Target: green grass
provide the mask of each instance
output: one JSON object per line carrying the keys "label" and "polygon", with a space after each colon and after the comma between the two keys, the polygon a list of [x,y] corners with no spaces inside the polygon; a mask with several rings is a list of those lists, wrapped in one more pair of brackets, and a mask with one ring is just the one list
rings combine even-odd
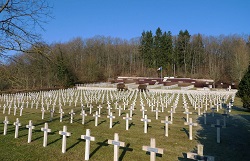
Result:
{"label": "green grass", "polygon": [[[26,108],[26,104],[24,105],[23,116],[19,117],[19,109],[16,116],[13,116],[13,108],[9,116],[6,108],[6,113],[2,115],[2,106],[0,110],[0,133],[3,133],[3,124],[4,116],[8,116],[9,122],[7,135],[0,135],[0,160],[84,160],[85,146],[85,142],[79,138],[86,133],[86,129],[91,129],[91,136],[94,136],[96,140],[91,142],[90,153],[90,160],[97,161],[108,161],[113,160],[113,146],[107,144],[109,139],[114,139],[114,133],[119,133],[119,140],[125,142],[126,147],[119,150],[120,160],[128,161],[132,160],[134,161],[149,160],[150,156],[146,152],[142,150],[142,145],[150,145],[150,138],[156,138],[156,147],[164,148],[164,154],[156,158],[156,160],[173,161],[177,160],[184,161],[186,152],[195,151],[197,143],[204,144],[204,154],[207,155],[215,156],[216,161],[224,161],[247,160],[250,155],[247,150],[250,144],[250,115],[248,111],[241,108],[241,102],[236,98],[235,106],[230,116],[227,120],[228,127],[221,130],[221,144],[216,144],[216,128],[211,128],[211,124],[215,122],[216,118],[222,119],[221,114],[216,114],[214,118],[210,115],[208,115],[207,125],[203,125],[203,118],[198,116],[194,109],[190,108],[192,115],[193,121],[199,123],[198,127],[193,127],[193,140],[188,140],[188,126],[184,125],[184,118],[187,116],[183,113],[182,100],[181,94],[178,107],[174,116],[174,123],[169,126],[169,137],[164,137],[164,124],[160,123],[169,113],[170,108],[166,109],[164,113],[159,113],[159,119],[155,120],[155,113],[151,112],[149,107],[146,106],[148,110],[148,117],[153,121],[149,123],[148,133],[144,135],[143,128],[143,124],[140,120],[142,117],[139,104],[139,95],[135,108],[132,123],[128,131],[125,130],[125,120],[121,119],[126,115],[124,110],[122,116],[118,117],[118,110],[114,110],[114,104],[112,111],[116,117],[113,123],[113,128],[109,130],[109,120],[107,116],[106,104],[103,104],[102,114],[98,121],[99,125],[95,128],[93,115],[97,109],[97,105],[93,103],[94,109],[90,116],[89,112],[85,119],[85,125],[81,125],[80,106],[79,101],[76,108],[73,102],[70,108],[67,103],[63,108],[65,112],[63,122],[59,122],[58,104],[56,108],[53,121],[51,123],[49,111],[45,113],[45,119],[41,120],[41,113],[40,104],[38,109],[32,108]],[[64,155],[61,151],[62,138],[58,131],[62,130],[65,124],[71,134],[67,139],[67,150]],[[41,129],[47,121],[52,132],[48,136],[48,146],[43,148],[43,133]],[[27,139],[28,130],[25,127],[31,119],[36,128],[33,131],[32,142],[28,144]],[[19,132],[19,138],[14,139],[14,133],[15,127],[12,125],[16,118],[19,118],[22,125]],[[68,113],[73,108],[76,113],[74,117],[74,123],[70,124],[70,117]],[[143,103],[146,104],[146,99]],[[126,110],[127,114],[130,111]],[[3,102],[0,104],[3,106]]]}

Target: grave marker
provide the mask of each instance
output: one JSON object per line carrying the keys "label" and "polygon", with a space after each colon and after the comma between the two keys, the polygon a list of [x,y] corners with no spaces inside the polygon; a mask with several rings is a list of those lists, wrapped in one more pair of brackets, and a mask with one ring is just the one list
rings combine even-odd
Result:
{"label": "grave marker", "polygon": [[128,130],[129,126],[129,120],[132,120],[131,116],[130,118],[127,112],[126,114],[126,117],[123,117],[124,120],[126,120],[126,130]]}
{"label": "grave marker", "polygon": [[85,110],[81,110],[83,111],[79,114],[82,116],[82,124],[85,124],[85,116],[87,116],[87,113],[86,115]]}
{"label": "grave marker", "polygon": [[100,115],[98,115],[98,111],[95,112],[97,113],[92,116],[95,117],[95,126],[98,126],[98,117],[100,117]]}
{"label": "grave marker", "polygon": [[69,113],[71,117],[70,118],[70,123],[73,123],[73,117],[75,114],[73,109],[72,108],[70,113]]}
{"label": "grave marker", "polygon": [[125,143],[120,141],[119,142],[119,138],[118,133],[115,133],[114,136],[114,140],[108,140],[108,144],[110,144],[114,145],[114,161],[118,161],[119,157],[119,148],[120,146],[123,147],[125,146]]}
{"label": "grave marker", "polygon": [[184,125],[189,125],[189,140],[192,140],[192,126],[197,126],[197,123],[193,123],[192,120],[192,118],[189,118],[189,122],[185,122]]}
{"label": "grave marker", "polygon": [[211,126],[212,127],[216,127],[217,129],[217,143],[220,143],[220,128],[224,128],[222,127],[224,126],[220,125],[220,120],[218,119],[217,118],[215,126],[213,123]]}
{"label": "grave marker", "polygon": [[109,113],[111,114],[106,117],[110,119],[110,124],[109,128],[112,128],[113,124],[113,118],[114,120],[115,116],[113,116],[112,112]]}
{"label": "grave marker", "polygon": [[163,154],[163,149],[161,148],[156,148],[156,145],[155,138],[151,138],[150,142],[150,146],[144,146],[143,145],[142,150],[150,152],[150,161],[155,161],[156,155],[156,153],[161,154]]}
{"label": "grave marker", "polygon": [[143,118],[140,120],[144,122],[144,133],[147,133],[147,129],[148,127],[147,123],[152,121],[150,120],[152,119],[148,119],[146,114],[144,117],[145,118]]}
{"label": "grave marker", "polygon": [[197,149],[197,153],[188,152],[187,154],[187,158],[190,159],[201,161],[214,161],[214,157],[212,156],[204,156],[203,153],[203,146],[202,144],[198,144],[197,147],[198,151]]}
{"label": "grave marker", "polygon": [[82,139],[86,140],[85,145],[85,160],[89,160],[90,145],[90,141],[95,141],[95,137],[90,136],[90,129],[86,129],[86,135],[81,135],[81,139]]}
{"label": "grave marker", "polygon": [[40,129],[42,130],[41,131],[45,132],[44,133],[43,146],[44,147],[48,146],[47,145],[47,137],[49,136],[47,136],[50,131],[51,133],[51,129],[48,128],[48,123],[45,123],[44,127]]}
{"label": "grave marker", "polygon": [[35,129],[35,126],[33,126],[32,121],[33,120],[29,120],[29,124],[25,126],[27,127],[26,128],[30,129],[28,131],[28,143],[32,142],[31,141],[32,135],[32,129]]}
{"label": "grave marker", "polygon": [[5,116],[5,120],[3,121],[4,125],[4,130],[3,135],[6,135],[7,133],[7,126],[9,123],[8,118],[9,117]]}
{"label": "grave marker", "polygon": [[15,125],[15,138],[18,138],[18,134],[19,126],[21,126],[21,123],[20,123],[18,118],[16,118],[16,123],[15,121],[13,125]]}
{"label": "grave marker", "polygon": [[166,115],[165,120],[160,120],[162,121],[160,122],[165,124],[165,136],[169,137],[168,136],[168,124],[172,124],[172,122],[170,121],[168,121],[168,115],[167,117]]}
{"label": "grave marker", "polygon": [[69,132],[67,132],[67,126],[63,126],[63,131],[59,131],[59,134],[63,136],[62,141],[62,153],[65,153],[66,151],[66,142],[67,136],[71,136],[71,133]]}

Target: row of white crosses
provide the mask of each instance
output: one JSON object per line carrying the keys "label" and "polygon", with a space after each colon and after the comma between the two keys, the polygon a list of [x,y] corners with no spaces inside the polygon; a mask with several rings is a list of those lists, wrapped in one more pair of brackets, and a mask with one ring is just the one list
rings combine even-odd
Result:
{"label": "row of white crosses", "polygon": [[[119,146],[124,147],[126,143],[119,141],[119,138],[118,133],[115,133],[114,138],[114,140],[108,140],[108,144],[110,144],[114,145],[114,161],[118,161],[119,157]],[[150,146],[143,146],[142,150],[148,151],[152,154],[150,154],[150,159],[151,161],[155,161],[155,157],[156,153],[157,153],[163,154],[163,149],[155,147],[155,139],[151,139],[151,141]],[[85,147],[85,160],[89,160],[90,146],[90,141],[95,141],[95,137],[91,136],[90,135],[90,129],[86,129],[86,135],[81,135],[81,139],[82,139],[86,140]],[[67,126],[63,126],[63,130],[58,132],[60,133],[58,134],[62,135],[62,153],[65,153],[66,151],[66,144],[67,136],[71,136],[71,133],[67,131]],[[44,132],[43,146],[45,147],[47,146],[48,134],[50,131],[51,133],[51,129],[48,128],[48,123],[45,123],[44,127],[40,130]],[[30,120],[28,125],[25,127],[29,129],[28,134],[28,143],[32,142],[31,141],[32,135],[32,129],[36,128],[33,125],[31,120]],[[17,118],[15,123],[14,124],[16,128],[15,131],[15,138],[18,138],[18,130],[21,125],[18,118]],[[4,120],[5,125],[9,123],[6,115],[5,120],[5,122]],[[4,129],[4,135],[6,135],[7,126],[5,126]]]}

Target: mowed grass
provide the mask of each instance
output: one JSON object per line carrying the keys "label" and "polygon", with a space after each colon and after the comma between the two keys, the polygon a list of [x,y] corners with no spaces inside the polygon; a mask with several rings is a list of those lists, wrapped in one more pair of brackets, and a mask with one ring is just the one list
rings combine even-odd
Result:
{"label": "mowed grass", "polygon": [[[173,103],[173,101],[164,112],[159,113],[159,119],[155,120],[155,113],[151,112],[150,108],[146,105],[148,118],[152,120],[148,125],[148,134],[144,133],[144,124],[141,120],[142,116],[139,97],[137,98],[132,120],[128,131],[125,130],[125,120],[121,119],[130,111],[128,110],[122,111],[122,115],[118,117],[118,110],[114,109],[115,105],[111,104],[113,114],[116,118],[113,121],[113,128],[109,129],[109,120],[107,117],[107,103],[102,104],[101,116],[98,120],[98,127],[94,126],[94,119],[93,115],[97,109],[98,104],[92,103],[94,107],[90,116],[89,109],[86,110],[88,115],[85,118],[85,124],[81,125],[80,107],[80,103],[75,107],[73,102],[71,107],[68,102],[63,108],[64,112],[63,122],[59,122],[59,107],[57,104],[52,122],[50,119],[50,113],[46,111],[44,120],[41,119],[41,105],[35,110],[35,103],[33,108],[26,108],[26,102],[24,105],[23,115],[19,117],[19,110],[17,110],[17,115],[13,117],[13,108],[9,116],[7,107],[4,115],[2,112],[3,102],[0,111],[0,133],[3,133],[3,126],[4,116],[8,116],[9,122],[7,135],[0,135],[0,160],[84,160],[85,146],[85,141],[80,139],[81,135],[85,135],[87,129],[91,129],[91,136],[95,136],[95,141],[91,142],[90,153],[90,160],[97,161],[108,161],[113,160],[113,145],[108,145],[108,139],[114,140],[114,133],[118,133],[120,141],[125,142],[125,148],[121,147],[119,151],[119,160],[129,161],[131,160],[135,161],[148,160],[151,156],[141,149],[143,145],[150,146],[150,138],[156,138],[156,147],[164,149],[164,155],[157,155],[156,160],[172,161],[179,160],[187,160],[184,153],[196,150],[196,146],[199,142],[204,145],[204,154],[214,156],[216,161],[220,160],[225,161],[246,160],[250,156],[246,149],[249,148],[250,140],[249,112],[241,109],[241,104],[236,98],[235,106],[229,118],[227,118],[227,128],[221,130],[221,144],[216,144],[216,128],[212,128],[211,125],[217,119],[224,118],[218,113],[213,117],[210,115],[207,116],[207,125],[203,125],[203,116],[198,117],[197,112],[190,106],[190,111],[194,113],[189,117],[193,118],[193,121],[199,123],[197,127],[193,127],[193,140],[188,140],[189,130],[188,126],[184,125],[186,115],[183,114],[182,95],[180,95],[177,109],[174,115],[173,124],[169,125],[169,137],[164,136],[164,124],[160,121],[165,119],[165,116],[171,116],[168,112]],[[63,126],[67,126],[69,132],[71,132],[71,136],[67,138],[67,150],[65,154],[61,153],[62,137],[59,133]],[[52,132],[48,136],[48,146],[43,148],[43,133],[41,129],[47,121]],[[35,127],[33,131],[32,139],[32,143],[27,143],[28,135],[28,130],[25,126],[27,125],[29,120],[32,120]],[[13,124],[18,117],[22,125],[19,131],[19,138],[15,139],[14,136],[15,128]],[[70,124],[70,117],[69,113],[72,108],[76,114],[74,117],[74,122]],[[121,100],[118,104],[123,106]],[[143,103],[146,104],[146,99]],[[129,104],[133,103],[130,100]]]}

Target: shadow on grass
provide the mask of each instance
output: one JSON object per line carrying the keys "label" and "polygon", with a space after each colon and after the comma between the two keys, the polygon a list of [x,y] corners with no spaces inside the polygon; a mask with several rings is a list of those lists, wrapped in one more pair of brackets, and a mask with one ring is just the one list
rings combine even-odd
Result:
{"label": "shadow on grass", "polygon": [[136,126],[135,125],[132,121],[129,125],[129,130],[132,126]]}
{"label": "shadow on grass", "polygon": [[132,153],[133,149],[128,147],[131,145],[128,143],[125,147],[121,147],[119,148],[124,150],[123,151],[119,158],[119,161],[122,161],[127,151],[131,151]]}
{"label": "shadow on grass", "polygon": [[84,123],[87,124],[91,122],[96,120],[95,119],[91,119],[86,122]]}
{"label": "shadow on grass", "polygon": [[102,142],[95,143],[99,145],[96,149],[92,152],[91,153],[89,156],[90,159],[100,148],[104,146],[108,146],[110,144],[106,143],[108,142],[108,139],[107,139]]}
{"label": "shadow on grass", "polygon": [[184,128],[180,131],[184,131],[189,138],[189,133],[187,129],[185,128]]}
{"label": "shadow on grass", "polygon": [[100,125],[104,123],[108,121],[104,120],[99,123],[97,124]]}
{"label": "shadow on grass", "polygon": [[[210,112],[207,116],[207,123],[205,126],[203,117],[199,117],[198,120],[201,126],[201,129],[197,131],[196,139],[200,144],[204,145],[203,154],[210,156],[214,156],[216,161],[237,161],[235,160],[245,161],[249,160],[250,154],[247,149],[249,149],[250,141],[250,114],[240,115],[232,115],[228,118],[226,118],[227,127],[221,129],[221,143],[218,144],[216,141],[216,128],[212,128],[210,125],[216,123],[216,119],[220,120],[221,124],[223,124],[223,117],[221,114],[215,113],[214,118]],[[183,156],[183,158],[178,157],[179,161],[190,160]],[[197,152],[196,147],[190,152]]]}
{"label": "shadow on grass", "polygon": [[57,142],[58,141],[62,139],[62,137],[59,138],[47,144],[48,145],[50,145]]}
{"label": "shadow on grass", "polygon": [[118,124],[121,124],[119,123],[121,122],[117,121],[113,123],[112,127],[113,127]]}
{"label": "shadow on grass", "polygon": [[66,151],[70,150],[71,149],[77,145],[82,141],[80,138],[77,139],[78,141],[69,147],[68,147]]}

